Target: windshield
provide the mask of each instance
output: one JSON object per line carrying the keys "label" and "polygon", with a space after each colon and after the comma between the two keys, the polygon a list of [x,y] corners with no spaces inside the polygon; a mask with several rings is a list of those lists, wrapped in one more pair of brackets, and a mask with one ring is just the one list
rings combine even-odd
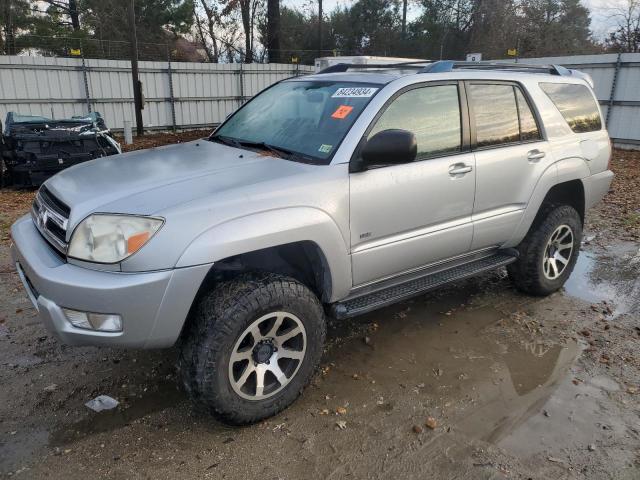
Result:
{"label": "windshield", "polygon": [[220,127],[210,139],[239,147],[265,149],[284,158],[320,164],[327,163],[360,113],[379,89],[378,85],[348,82],[316,81],[285,81],[270,88],[261,93],[235,113],[229,120]]}

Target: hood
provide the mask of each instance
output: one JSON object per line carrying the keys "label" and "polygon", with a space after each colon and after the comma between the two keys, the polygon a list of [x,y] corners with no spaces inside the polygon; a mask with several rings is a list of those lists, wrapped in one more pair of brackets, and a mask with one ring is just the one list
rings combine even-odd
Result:
{"label": "hood", "polygon": [[71,209],[70,224],[75,225],[92,212],[122,213],[152,215],[165,209],[228,190],[302,173],[314,167],[250,151],[239,149],[203,140],[183,144],[167,146],[101,158],[72,167],[59,173],[46,182],[47,188]]}

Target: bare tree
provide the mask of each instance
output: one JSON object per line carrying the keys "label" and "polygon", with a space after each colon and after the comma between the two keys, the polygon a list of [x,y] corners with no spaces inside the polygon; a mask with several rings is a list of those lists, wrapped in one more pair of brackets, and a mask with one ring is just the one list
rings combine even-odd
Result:
{"label": "bare tree", "polygon": [[254,36],[256,24],[256,18],[258,10],[262,7],[263,0],[229,0],[226,8],[224,14],[228,14],[234,10],[239,10],[243,29],[245,46],[244,59],[244,63],[252,63],[254,60]]}
{"label": "bare tree", "polygon": [[640,52],[640,0],[627,0],[625,5],[615,9],[612,18],[615,18],[617,22],[617,29],[611,33],[606,42],[608,47],[619,52],[630,52],[635,53]]}
{"label": "bare tree", "polygon": [[79,13],[78,9],[77,0],[41,0],[41,1],[58,10],[64,15],[68,16],[70,20],[70,23],[74,31],[80,31],[80,24]]}
{"label": "bare tree", "polygon": [[228,8],[227,3],[222,0],[199,0],[199,3],[194,5],[194,16],[196,33],[196,37],[206,53],[207,57],[210,62],[216,63],[236,57],[243,52],[236,45],[239,34],[239,28],[235,10]]}

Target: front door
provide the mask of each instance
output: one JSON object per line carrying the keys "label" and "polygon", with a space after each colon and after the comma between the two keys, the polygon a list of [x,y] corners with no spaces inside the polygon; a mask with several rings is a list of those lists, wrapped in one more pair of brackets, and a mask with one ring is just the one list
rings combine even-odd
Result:
{"label": "front door", "polygon": [[471,220],[475,188],[475,170],[474,155],[468,151],[467,130],[463,120],[459,86],[455,81],[451,83],[422,85],[402,92],[393,99],[373,123],[367,138],[380,131],[388,129],[403,129],[413,132],[417,137],[418,155],[413,163],[378,167],[350,174],[350,220],[353,282],[356,286],[395,276],[469,251],[473,232]]}

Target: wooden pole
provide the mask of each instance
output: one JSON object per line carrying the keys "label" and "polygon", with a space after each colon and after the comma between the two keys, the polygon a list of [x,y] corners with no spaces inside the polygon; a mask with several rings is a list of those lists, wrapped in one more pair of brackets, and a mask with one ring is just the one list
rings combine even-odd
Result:
{"label": "wooden pole", "polygon": [[137,135],[141,136],[144,134],[144,130],[142,112],[142,105],[141,84],[139,79],[138,58],[138,50],[135,19],[135,0],[131,0],[129,4],[129,18],[131,37],[131,64],[134,99],[134,105],[136,121],[136,129]]}

